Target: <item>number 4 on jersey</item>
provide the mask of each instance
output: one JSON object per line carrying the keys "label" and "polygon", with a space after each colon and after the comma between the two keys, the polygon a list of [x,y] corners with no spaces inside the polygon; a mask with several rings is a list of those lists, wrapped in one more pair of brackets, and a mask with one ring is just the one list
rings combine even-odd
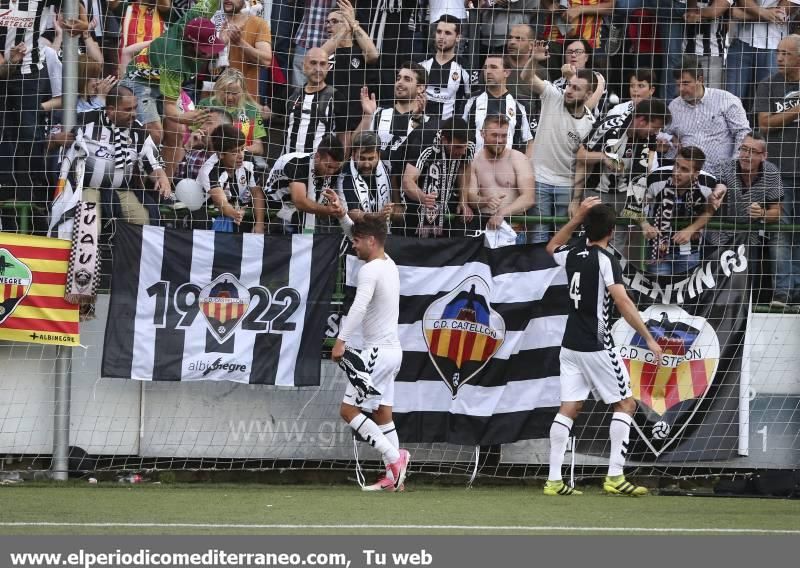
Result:
{"label": "number 4 on jersey", "polygon": [[580,288],[580,272],[575,272],[572,277],[571,282],[570,280],[569,295],[570,299],[574,301],[575,309],[578,310],[579,308],[579,303],[581,299]]}

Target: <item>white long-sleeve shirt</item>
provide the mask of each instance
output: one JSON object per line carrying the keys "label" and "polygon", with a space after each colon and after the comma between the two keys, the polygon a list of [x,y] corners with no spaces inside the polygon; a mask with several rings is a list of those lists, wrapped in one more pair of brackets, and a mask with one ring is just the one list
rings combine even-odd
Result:
{"label": "white long-sleeve shirt", "polygon": [[398,332],[399,308],[399,273],[395,262],[387,255],[382,259],[376,259],[362,265],[357,274],[357,289],[354,301],[342,326],[338,338],[347,343],[356,330],[361,327],[365,346],[387,346],[400,347]]}

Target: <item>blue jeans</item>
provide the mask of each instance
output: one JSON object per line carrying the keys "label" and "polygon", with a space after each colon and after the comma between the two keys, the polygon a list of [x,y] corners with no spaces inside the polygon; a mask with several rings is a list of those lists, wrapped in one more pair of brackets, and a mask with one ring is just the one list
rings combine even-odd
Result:
{"label": "blue jeans", "polygon": [[700,253],[696,252],[688,255],[681,255],[673,253],[668,255],[654,264],[647,264],[646,267],[649,272],[659,275],[669,275],[685,273],[695,268],[700,262]]}
{"label": "blue jeans", "polygon": [[755,48],[735,38],[728,49],[726,80],[726,89],[733,94],[741,99],[745,99],[750,94],[755,94],[754,86],[758,83],[777,71],[777,51],[767,49]]}
{"label": "blue jeans", "polygon": [[290,68],[290,53],[292,42],[292,38],[296,27],[295,16],[296,6],[288,0],[273,0],[270,21],[272,40],[273,56],[278,64],[287,76]]}
{"label": "blue jeans", "polygon": [[[800,233],[793,231],[781,231],[776,234],[774,251],[776,260],[775,289],[775,294],[786,294],[793,297],[795,302],[800,301]],[[783,178],[784,196],[782,204],[781,219],[781,224],[800,224],[800,186],[800,179]]]}
{"label": "blue jeans", "polygon": [[[527,213],[528,216],[552,216],[567,217],[572,188],[568,186],[557,186],[548,184],[541,182],[536,182],[536,204]],[[530,243],[539,243],[548,242],[551,236],[551,229],[554,224],[536,224],[530,236]]]}
{"label": "blue jeans", "polygon": [[673,75],[674,70],[680,68],[683,52],[683,41],[686,35],[686,24],[683,18],[685,11],[685,4],[681,4],[675,0],[662,0],[658,9],[659,33],[664,51],[665,59],[662,72],[661,81],[664,86],[664,99],[668,102],[677,96],[677,85]]}

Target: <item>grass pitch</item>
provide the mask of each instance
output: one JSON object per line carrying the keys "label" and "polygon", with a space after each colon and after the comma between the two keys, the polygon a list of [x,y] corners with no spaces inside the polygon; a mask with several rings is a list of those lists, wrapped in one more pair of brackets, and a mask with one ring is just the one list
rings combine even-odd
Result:
{"label": "grass pitch", "polygon": [[85,481],[62,484],[34,484],[0,487],[0,534],[357,534],[630,534],[733,533],[760,532],[800,534],[800,500],[648,496],[640,498],[606,496],[588,486],[584,496],[544,497],[539,486],[459,488],[409,485],[403,494],[361,493],[355,485],[305,486],[237,484],[203,484],[121,485],[111,482],[89,485]]}

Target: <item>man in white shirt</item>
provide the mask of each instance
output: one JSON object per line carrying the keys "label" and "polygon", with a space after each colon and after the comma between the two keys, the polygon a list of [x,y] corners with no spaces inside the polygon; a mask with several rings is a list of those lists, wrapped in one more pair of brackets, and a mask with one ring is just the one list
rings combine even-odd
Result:
{"label": "man in white shirt", "polygon": [[768,77],[777,71],[777,50],[779,41],[789,33],[788,22],[791,10],[795,10],[799,0],[739,0],[729,13],[732,21],[731,34],[732,40],[728,50],[727,61],[726,89],[736,96],[744,100],[752,97],[755,91],[755,85]]}
{"label": "man in white shirt", "polygon": [[[345,230],[351,234],[353,250],[363,263],[358,270],[356,295],[332,351],[332,357],[345,372],[349,381],[339,413],[358,436],[380,452],[386,465],[386,476],[379,479],[375,484],[363,487],[364,491],[402,491],[410,456],[409,451],[399,448],[399,442],[392,416],[395,378],[400,370],[402,354],[398,333],[400,282],[398,269],[394,262],[383,250],[387,233],[386,216],[366,214],[350,227],[351,220],[343,215]],[[362,349],[355,349],[349,345],[360,328],[363,338]],[[372,419],[363,413],[362,409],[371,412]]]}
{"label": "man in white shirt", "polygon": [[712,172],[719,163],[737,157],[739,147],[744,139],[751,130],[748,118],[740,99],[725,90],[710,88],[705,86],[703,68],[696,56],[688,55],[683,58],[681,66],[676,72],[679,96],[670,102],[669,106],[672,122],[664,131],[673,136],[673,146],[692,146],[700,148],[706,156],[706,168]]}
{"label": "man in white shirt", "polygon": [[[532,72],[530,76],[532,92],[540,96],[542,103],[541,116],[534,145],[532,162],[536,180],[536,206],[530,210],[529,215],[554,216],[567,217],[572,190],[576,153],[582,141],[591,130],[594,124],[593,113],[585,104],[597,88],[595,75],[590,69],[580,69],[570,78],[566,88],[563,92],[548,81],[544,81]],[[549,241],[548,225],[542,224],[535,227],[531,241],[536,243]]]}

